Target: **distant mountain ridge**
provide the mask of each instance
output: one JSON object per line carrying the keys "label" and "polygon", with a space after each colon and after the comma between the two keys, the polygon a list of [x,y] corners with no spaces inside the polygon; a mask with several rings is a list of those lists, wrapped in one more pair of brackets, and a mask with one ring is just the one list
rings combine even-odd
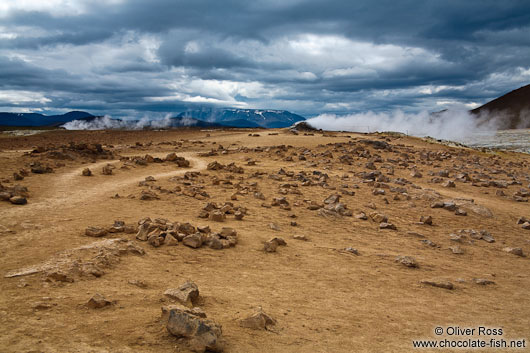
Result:
{"label": "distant mountain ridge", "polygon": [[177,117],[188,117],[210,122],[214,122],[229,126],[238,127],[255,128],[259,127],[268,128],[281,128],[288,127],[299,121],[306,120],[302,116],[283,110],[244,109],[228,108],[209,108],[200,110],[192,110],[180,113]]}
{"label": "distant mountain ridge", "polygon": [[[169,121],[153,119],[150,124],[146,124],[145,128],[197,127],[225,127],[248,128],[279,128],[288,127],[299,121],[306,120],[302,116],[281,110],[238,109],[232,108],[216,109],[218,108],[206,108],[208,109],[186,111],[181,113],[176,116],[169,119]],[[87,124],[72,124],[72,122],[79,121],[86,123],[103,117],[98,117],[86,112],[78,111],[74,111],[61,115],[46,116],[42,114],[34,113],[0,113],[0,126],[18,127],[58,127],[67,123],[71,126],[87,126]],[[139,121],[116,119],[111,119],[116,123],[114,125],[120,128],[127,128],[135,125]]]}
{"label": "distant mountain ridge", "polygon": [[0,112],[0,126],[9,126],[32,127],[57,127],[74,120],[86,120],[97,118],[93,115],[82,111],[72,111],[65,114],[48,116],[37,113],[14,113]]}
{"label": "distant mountain ridge", "polygon": [[498,129],[519,129],[530,128],[530,85],[526,85],[510,92],[483,105],[475,109],[471,110],[471,113],[476,115],[482,120],[486,122],[494,120],[499,124]]}

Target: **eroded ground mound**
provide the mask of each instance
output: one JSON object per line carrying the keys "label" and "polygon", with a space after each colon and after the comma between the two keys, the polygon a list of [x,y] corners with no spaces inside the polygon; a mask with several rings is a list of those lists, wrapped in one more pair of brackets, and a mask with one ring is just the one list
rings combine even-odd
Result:
{"label": "eroded ground mound", "polygon": [[433,327],[449,325],[503,327],[504,339],[530,338],[530,307],[527,299],[530,286],[530,157],[519,153],[483,152],[440,145],[405,136],[367,135],[279,130],[246,130],[212,131],[186,130],[178,131],[55,131],[28,137],[0,138],[0,197],[0,225],[1,253],[0,346],[6,352],[36,351],[57,352],[163,352],[188,351],[263,352],[411,352],[413,339],[434,338]]}

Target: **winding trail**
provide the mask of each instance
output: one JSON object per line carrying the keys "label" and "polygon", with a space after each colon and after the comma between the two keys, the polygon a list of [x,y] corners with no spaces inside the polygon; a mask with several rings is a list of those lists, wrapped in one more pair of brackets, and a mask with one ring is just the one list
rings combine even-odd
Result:
{"label": "winding trail", "polygon": [[193,172],[205,170],[207,165],[206,161],[196,157],[197,152],[184,152],[178,154],[190,161],[191,167],[177,170],[156,173],[152,173],[147,169],[143,175],[138,175],[139,171],[135,170],[135,175],[127,175],[127,171],[113,176],[98,176],[97,181],[87,177],[81,177],[81,173],[83,169],[88,168],[92,170],[96,170],[107,164],[117,164],[120,160],[107,160],[95,163],[85,165],[67,172],[58,175],[54,173],[51,182],[51,187],[41,194],[34,198],[30,198],[27,205],[19,207],[11,207],[1,212],[7,217],[15,217],[23,215],[28,218],[35,213],[41,213],[52,210],[56,212],[63,210],[70,209],[76,205],[96,200],[106,194],[113,193],[117,193],[129,186],[137,183],[143,180],[149,175],[159,179],[167,178],[184,174],[187,172]]}

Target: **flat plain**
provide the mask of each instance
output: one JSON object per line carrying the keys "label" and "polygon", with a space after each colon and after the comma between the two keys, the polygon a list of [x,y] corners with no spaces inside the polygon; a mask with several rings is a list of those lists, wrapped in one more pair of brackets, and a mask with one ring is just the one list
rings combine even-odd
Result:
{"label": "flat plain", "polygon": [[[181,303],[198,309],[223,329],[216,349],[232,352],[411,352],[413,339],[438,339],[433,328],[450,326],[503,328],[503,339],[530,338],[530,228],[530,157],[526,154],[452,147],[402,135],[308,132],[287,130],[191,130],[157,131],[51,131],[30,136],[0,137],[0,215],[0,326],[1,352],[181,352],[206,348],[168,332],[161,308],[178,303],[164,292],[192,280],[201,294],[193,303]],[[246,327],[244,318],[263,312],[274,321],[262,327]],[[148,229],[157,233],[141,234],[145,224],[159,225]],[[92,306],[90,298],[105,298]]]}

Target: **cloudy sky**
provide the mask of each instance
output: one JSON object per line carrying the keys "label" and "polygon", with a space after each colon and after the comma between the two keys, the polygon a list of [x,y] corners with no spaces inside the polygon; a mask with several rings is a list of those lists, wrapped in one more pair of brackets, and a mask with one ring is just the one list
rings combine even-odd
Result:
{"label": "cloudy sky", "polygon": [[35,111],[59,113],[75,109],[116,116],[157,116],[203,106],[285,109],[308,117],[323,113],[381,112],[399,109],[408,112],[435,111],[456,105],[474,107],[511,90],[530,83],[530,1],[490,0],[447,1],[303,0],[190,0],[0,0],[0,111]]}

